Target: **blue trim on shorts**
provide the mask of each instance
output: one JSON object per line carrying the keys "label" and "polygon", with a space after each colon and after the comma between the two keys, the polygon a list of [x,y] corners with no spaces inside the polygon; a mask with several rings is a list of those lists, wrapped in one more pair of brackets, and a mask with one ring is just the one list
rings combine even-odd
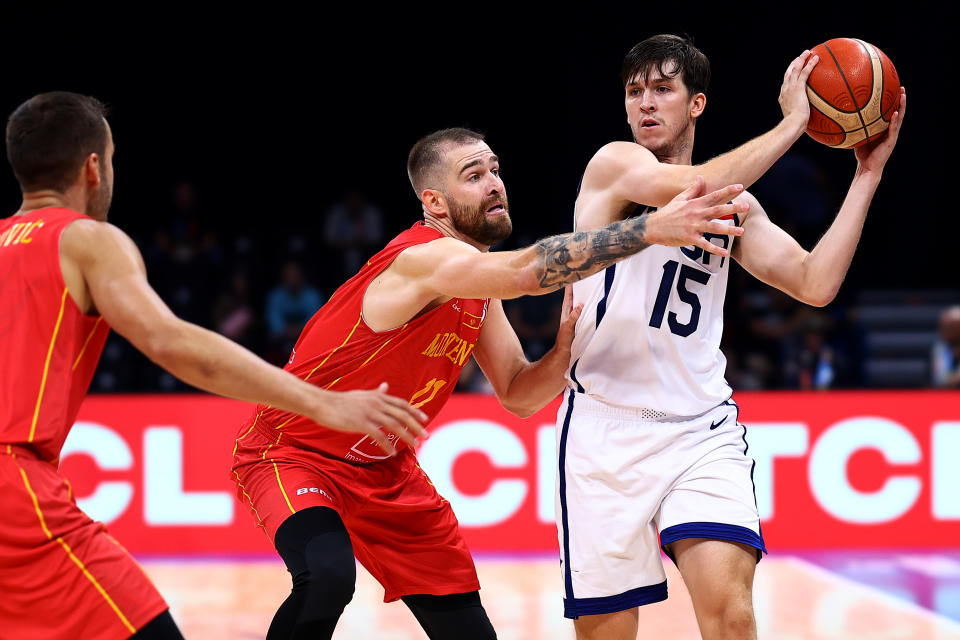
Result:
{"label": "blue trim on shorts", "polygon": [[757,561],[759,562],[763,553],[768,553],[761,535],[748,528],[730,524],[711,522],[688,522],[669,527],[660,532],[661,549],[676,563],[674,556],[665,548],[671,543],[682,539],[697,538],[734,542],[748,545],[757,549]]}
{"label": "blue trim on shorts", "polygon": [[596,327],[599,327],[599,325],[606,312],[607,300],[614,280],[616,265],[615,263],[606,268],[604,272],[604,297],[598,302],[596,314]]}
{"label": "blue trim on shorts", "polygon": [[[732,406],[736,408],[736,414],[735,423],[740,425],[743,429],[742,437],[744,444],[744,456],[746,456],[749,449],[749,445],[746,439],[746,425],[739,423],[739,405],[731,398],[723,403],[728,406]],[[756,493],[754,476],[756,461],[753,460],[750,473],[751,483],[756,507],[758,508],[756,497]],[[758,527],[759,535],[762,542],[762,523],[758,522]],[[761,558],[762,554],[758,552],[758,563]],[[767,550],[763,547],[762,551],[767,554]]]}
{"label": "blue trim on shorts", "polygon": [[565,463],[567,438],[573,407],[574,391],[570,390],[568,398],[568,405],[561,432],[558,458],[559,472],[559,491],[561,514],[560,522],[563,539],[563,567],[566,599],[573,599],[572,577],[570,567],[570,552],[568,518],[566,495]]}
{"label": "blue trim on shorts", "polygon": [[577,379],[576,376],[576,368],[579,362],[579,358],[571,368],[570,375],[571,379],[577,386],[577,392],[582,394],[585,393],[585,389]]}
{"label": "blue trim on shorts", "polygon": [[592,615],[612,613],[666,600],[668,596],[666,579],[659,584],[639,587],[617,595],[601,597],[583,598],[564,598],[564,617],[574,619],[584,615]]}

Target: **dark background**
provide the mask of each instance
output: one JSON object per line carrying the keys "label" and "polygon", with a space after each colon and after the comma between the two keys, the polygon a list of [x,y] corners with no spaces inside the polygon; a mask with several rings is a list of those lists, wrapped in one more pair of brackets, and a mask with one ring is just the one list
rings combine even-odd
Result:
{"label": "dark background", "polygon": [[[877,45],[892,59],[908,92],[909,107],[899,145],[887,167],[838,304],[870,288],[957,288],[956,251],[947,208],[954,201],[947,160],[952,49],[947,49],[953,23],[919,3],[836,6],[660,3],[625,3],[614,11],[591,5],[578,10],[493,5],[381,8],[358,4],[355,10],[258,5],[256,12],[225,6],[219,13],[166,5],[124,13],[40,16],[4,15],[4,68],[0,108],[6,115],[33,93],[61,88],[94,95],[109,103],[116,146],[114,203],[109,218],[143,245],[170,215],[172,186],[184,179],[195,184],[204,228],[216,232],[226,246],[239,236],[255,244],[248,269],[261,272],[258,293],[275,281],[292,232],[307,237],[308,275],[328,296],[340,281],[326,273],[323,244],[312,241],[322,229],[324,211],[346,193],[359,188],[385,212],[388,236],[417,220],[421,211],[405,176],[405,157],[412,143],[427,132],[451,125],[483,130],[502,163],[515,231],[508,247],[569,230],[578,177],[594,152],[607,141],[628,139],[619,74],[623,56],[635,42],[659,32],[687,33],[711,60],[713,76],[706,111],[698,125],[693,162],[704,161],[774,126],[781,116],[777,99],[784,69],[802,51],[832,37],[858,37]],[[790,151],[820,168],[823,193],[835,211],[856,168],[853,152],[826,148],[805,136]],[[19,205],[19,191],[10,171],[0,176],[0,204],[10,213]],[[816,237],[801,239],[809,249]],[[763,179],[753,192],[763,194]]]}

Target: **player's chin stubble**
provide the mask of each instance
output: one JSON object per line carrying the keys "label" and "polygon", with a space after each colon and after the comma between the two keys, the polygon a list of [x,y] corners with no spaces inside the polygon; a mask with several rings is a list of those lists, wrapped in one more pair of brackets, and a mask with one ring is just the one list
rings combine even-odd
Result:
{"label": "player's chin stubble", "polygon": [[99,187],[90,200],[87,207],[87,214],[91,217],[98,220],[105,221],[112,201],[112,185],[108,184],[106,179],[102,179]]}

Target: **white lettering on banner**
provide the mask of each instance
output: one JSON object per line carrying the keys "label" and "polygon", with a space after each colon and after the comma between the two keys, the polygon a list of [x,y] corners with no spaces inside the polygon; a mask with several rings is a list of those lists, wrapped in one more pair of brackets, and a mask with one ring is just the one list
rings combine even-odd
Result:
{"label": "white lettering on banner", "polygon": [[554,524],[556,520],[556,509],[555,505],[556,495],[555,487],[557,479],[556,426],[553,422],[542,425],[537,432],[537,517],[540,522],[546,524]]}
{"label": "white lettering on banner", "polygon": [[[74,425],[63,445],[60,456],[61,462],[72,454],[84,454],[91,457],[102,470],[129,470],[133,464],[133,455],[125,440],[110,428],[97,423],[78,421]],[[132,483],[121,481],[106,481],[97,484],[92,494],[76,500],[78,506],[94,519],[109,524],[115,520],[129,507],[134,491]]]}
{"label": "white lettering on banner", "polygon": [[749,446],[747,454],[755,460],[754,479],[756,501],[761,521],[769,520],[774,514],[774,459],[778,457],[800,457],[807,453],[809,445],[809,431],[807,425],[797,422],[765,422],[763,423],[750,423],[746,436]]}
{"label": "white lettering on banner", "polygon": [[960,520],[960,465],[957,460],[960,456],[960,422],[941,421],[933,424],[931,439],[932,457],[931,469],[932,491],[932,514],[935,519],[946,520]]}
{"label": "white lettering on banner", "polygon": [[887,479],[882,488],[874,492],[862,492],[851,486],[846,471],[851,454],[861,449],[872,448],[880,450],[888,462],[895,464],[915,464],[922,460],[921,450],[914,436],[899,423],[880,417],[863,417],[841,421],[828,428],[816,442],[811,453],[808,468],[809,482],[813,495],[822,508],[837,519],[862,524],[874,524],[888,522],[899,518],[913,506],[921,490],[921,481],[914,476],[896,475]]}
{"label": "white lettering on banner", "polygon": [[510,518],[520,507],[527,496],[527,483],[519,479],[493,481],[486,493],[479,496],[469,496],[459,491],[455,485],[452,472],[454,462],[459,455],[469,451],[479,451],[486,455],[494,466],[500,468],[522,468],[528,463],[528,456],[522,441],[509,429],[496,422],[476,419],[451,422],[432,432],[418,453],[420,464],[430,477],[440,495],[449,500],[461,525],[476,527],[496,525]]}
{"label": "white lettering on banner", "polygon": [[145,430],[143,442],[144,470],[144,520],[151,525],[227,525],[233,521],[233,499],[229,493],[221,491],[207,492],[183,492],[183,460],[182,433],[178,427],[166,427],[152,426]]}

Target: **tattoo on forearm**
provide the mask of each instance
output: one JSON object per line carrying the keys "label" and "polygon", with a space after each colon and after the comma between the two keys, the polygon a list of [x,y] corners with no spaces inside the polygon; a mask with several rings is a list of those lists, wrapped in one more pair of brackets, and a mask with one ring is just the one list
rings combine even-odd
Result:
{"label": "tattoo on forearm", "polygon": [[552,289],[580,280],[599,271],[620,259],[638,252],[651,245],[643,239],[649,214],[639,216],[598,229],[555,236],[543,239],[536,243],[537,257],[535,267],[540,287]]}

